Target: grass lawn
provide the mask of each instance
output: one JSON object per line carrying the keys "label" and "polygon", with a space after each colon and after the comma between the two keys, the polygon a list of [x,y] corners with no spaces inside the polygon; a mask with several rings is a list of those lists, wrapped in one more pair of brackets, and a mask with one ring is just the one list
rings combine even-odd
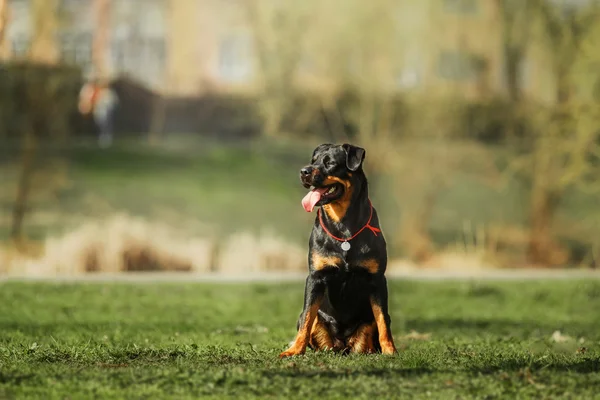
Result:
{"label": "grass lawn", "polygon": [[[98,149],[94,142],[74,144],[60,152],[68,162],[68,186],[53,192],[45,187],[46,180],[34,181],[29,213],[26,219],[26,232],[31,239],[40,239],[80,226],[82,217],[102,220],[108,216],[123,212],[185,228],[195,235],[210,234],[228,234],[242,230],[258,233],[261,229],[270,229],[304,245],[312,218],[301,209],[300,201],[306,192],[299,183],[298,170],[310,157],[312,146],[300,147],[272,144],[268,146],[260,142],[247,142],[229,145],[196,139],[179,139],[167,143],[162,147],[153,147],[143,142],[131,141],[120,142],[110,149]],[[8,237],[10,216],[18,175],[18,152],[3,158],[0,150],[0,218],[0,241]],[[45,163],[52,162],[56,150],[44,148],[38,162],[43,174]],[[302,231],[298,231],[298,225],[307,227]]]}
{"label": "grass lawn", "polygon": [[[299,202],[307,191],[299,184],[298,171],[309,159],[313,149],[320,141],[262,140],[231,143],[216,142],[183,135],[174,135],[157,148],[135,139],[118,141],[111,149],[98,149],[94,141],[73,142],[68,147],[59,149],[46,145],[41,148],[38,169],[42,174],[34,183],[24,229],[29,238],[37,240],[77,228],[87,219],[101,220],[120,212],[163,222],[198,235],[224,236],[239,231],[257,233],[265,229],[304,247],[315,215],[303,212]],[[431,233],[439,246],[473,241],[473,229],[497,226],[522,226],[526,223],[528,198],[523,186],[514,181],[502,189],[485,186],[468,171],[456,175],[452,185],[445,189],[437,200],[430,224]],[[596,198],[570,189],[563,200],[557,220],[563,234],[575,235],[588,252],[590,237],[596,237],[600,220]],[[379,212],[392,257],[402,254],[396,241],[405,210],[389,187],[398,183],[370,175],[371,197]],[[19,146],[0,143],[0,242],[8,238],[12,210],[18,178]],[[53,190],[51,168],[58,152],[67,160],[67,185]],[[405,202],[420,193],[408,187],[403,195]],[[367,162],[378,155],[367,152]]]}
{"label": "grass lawn", "polygon": [[[399,356],[345,356],[309,352],[303,357],[281,361],[276,357],[292,337],[302,298],[302,284],[98,283],[4,283],[0,288],[0,398],[154,398],[232,397],[237,398],[488,398],[578,398],[600,398],[600,281],[496,282],[431,282],[395,281],[389,284],[393,329],[400,352]],[[557,329],[576,339],[558,344],[549,339]],[[406,336],[411,330],[432,336],[415,339]]]}

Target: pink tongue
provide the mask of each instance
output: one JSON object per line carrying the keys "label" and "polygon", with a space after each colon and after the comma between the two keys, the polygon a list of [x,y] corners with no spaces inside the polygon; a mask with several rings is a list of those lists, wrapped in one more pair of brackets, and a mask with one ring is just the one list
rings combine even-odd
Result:
{"label": "pink tongue", "polygon": [[302,204],[306,212],[312,212],[316,204],[321,198],[322,194],[328,189],[326,188],[318,188],[320,189],[315,189],[309,192],[302,200]]}

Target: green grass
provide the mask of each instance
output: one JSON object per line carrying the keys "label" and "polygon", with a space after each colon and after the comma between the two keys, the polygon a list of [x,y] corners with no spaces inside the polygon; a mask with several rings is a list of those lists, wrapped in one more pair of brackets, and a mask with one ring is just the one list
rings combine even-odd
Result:
{"label": "green grass", "polygon": [[[68,161],[71,186],[50,194],[34,185],[30,207],[31,213],[26,221],[26,233],[35,240],[78,226],[82,216],[100,219],[119,212],[166,222],[174,226],[192,225],[189,221],[203,224],[202,229],[192,228],[194,234],[227,234],[242,230],[257,232],[263,229],[271,229],[292,240],[305,243],[307,230],[300,232],[297,227],[305,223],[309,229],[311,216],[302,211],[300,201],[305,193],[298,180],[298,168],[305,163],[312,149],[274,144],[267,146],[259,142],[226,146],[209,142],[178,139],[159,148],[153,148],[142,142],[126,141],[106,150],[97,149],[94,142],[75,145],[61,151]],[[10,215],[17,176],[17,156],[13,153],[11,157],[0,158],[0,214]],[[42,172],[45,164],[52,161],[56,151],[44,148],[39,162]],[[0,224],[0,240],[8,238],[9,226]],[[36,213],[55,216],[51,220],[36,221]]]}
{"label": "green grass", "polygon": [[[266,229],[304,246],[315,215],[303,212],[299,202],[306,193],[298,181],[298,169],[305,164],[318,140],[292,141],[266,139],[228,144],[175,135],[156,148],[136,140],[120,140],[112,149],[99,150],[94,141],[70,144],[68,148],[58,151],[41,145],[40,170],[44,172],[56,153],[64,155],[68,161],[71,185],[60,190],[40,190],[47,180],[39,180],[34,184],[25,229],[31,239],[40,239],[80,227],[83,217],[101,220],[118,212],[144,217],[189,230],[194,235],[226,235],[238,231],[258,232]],[[453,184],[441,193],[431,218],[430,229],[434,240],[441,246],[472,241],[474,233],[464,231],[468,225],[476,232],[483,226],[505,225],[526,226],[528,201],[526,187],[512,180],[503,190],[482,184],[475,170],[457,173]],[[570,189],[566,194],[556,219],[561,234],[589,252],[590,238],[597,236],[600,216],[596,198]],[[409,187],[400,199],[393,196],[399,192],[389,188],[398,183],[382,177],[370,176],[372,198],[380,214],[392,256],[402,255],[396,240],[406,210],[400,205],[422,195]],[[0,144],[0,241],[7,238],[17,178],[18,144]],[[367,152],[366,163],[377,154]]]}
{"label": "green grass", "polygon": [[[470,282],[390,282],[393,329],[400,352],[399,356],[346,356],[309,352],[303,357],[279,361],[277,355],[292,337],[302,298],[301,283],[278,284],[100,283],[77,284],[5,283],[0,289],[0,398],[80,399],[99,398],[336,398],[436,398],[440,399],[469,398],[573,398],[590,399],[599,397],[600,373],[600,281],[474,283]],[[577,339],[573,342],[554,343],[549,339],[556,329]],[[431,334],[430,340],[411,340],[401,337],[411,330]]]}

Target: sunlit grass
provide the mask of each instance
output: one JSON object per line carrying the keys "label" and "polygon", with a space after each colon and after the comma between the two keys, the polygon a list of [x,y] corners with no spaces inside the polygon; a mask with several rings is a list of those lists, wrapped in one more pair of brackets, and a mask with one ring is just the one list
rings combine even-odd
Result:
{"label": "sunlit grass", "polygon": [[[306,356],[282,361],[276,357],[294,335],[296,319],[301,307],[303,289],[301,284],[109,284],[43,284],[5,283],[0,288],[0,398],[196,398],[200,396],[226,397],[327,398],[595,398],[600,380],[599,283],[575,281],[504,283],[448,282],[428,283],[391,281],[390,304],[395,338],[400,351],[399,356],[342,356],[308,351]],[[565,342],[555,342],[550,338],[558,331]],[[410,335],[411,330],[427,335]]]}

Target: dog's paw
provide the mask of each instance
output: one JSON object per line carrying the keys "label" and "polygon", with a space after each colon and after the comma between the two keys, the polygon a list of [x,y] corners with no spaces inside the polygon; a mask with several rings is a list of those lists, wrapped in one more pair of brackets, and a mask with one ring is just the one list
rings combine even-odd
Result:
{"label": "dog's paw", "polygon": [[393,355],[398,354],[398,352],[393,342],[394,341],[385,341],[381,343],[381,350],[382,354],[387,355]]}
{"label": "dog's paw", "polygon": [[285,351],[281,353],[280,352],[279,358],[286,358],[295,356],[300,355],[302,355],[306,352],[303,350],[298,348],[294,348],[292,347]]}

